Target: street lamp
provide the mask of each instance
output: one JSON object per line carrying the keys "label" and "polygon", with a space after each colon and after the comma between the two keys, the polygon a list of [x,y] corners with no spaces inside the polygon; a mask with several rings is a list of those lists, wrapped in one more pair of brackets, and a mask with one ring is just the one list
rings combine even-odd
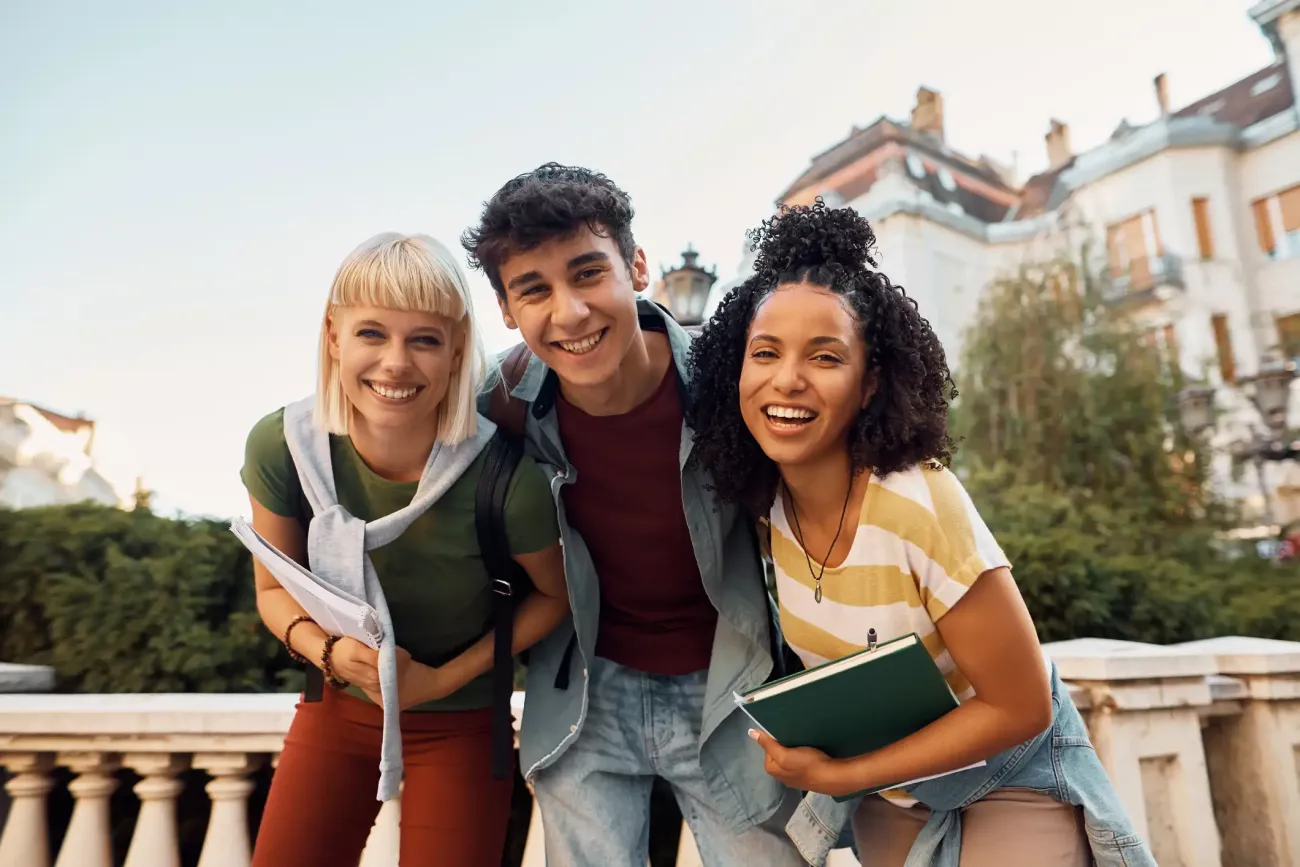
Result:
{"label": "street lamp", "polygon": [[[1265,462],[1285,460],[1300,455],[1300,442],[1285,442],[1291,386],[1297,375],[1296,365],[1288,360],[1269,359],[1263,362],[1254,376],[1242,378],[1238,383],[1266,425],[1264,431],[1251,424],[1249,438],[1234,443],[1228,448],[1234,457],[1252,462],[1255,467],[1264,504],[1265,522],[1271,526],[1275,523],[1272,503],[1264,472]],[[1195,436],[1203,434],[1214,426],[1214,388],[1202,385],[1183,388],[1178,395],[1180,418],[1185,429]]]}
{"label": "street lamp", "polygon": [[1214,422],[1213,411],[1215,389],[1205,386],[1191,386],[1181,390],[1178,395],[1180,415],[1184,428],[1194,435],[1199,435],[1213,426]]}
{"label": "street lamp", "polygon": [[1282,434],[1286,427],[1291,384],[1296,377],[1296,365],[1292,362],[1271,360],[1262,365],[1255,376],[1243,380],[1243,384],[1249,388],[1248,395],[1270,430],[1276,435]]}
{"label": "street lamp", "polygon": [[697,325],[701,323],[710,290],[717,278],[716,268],[706,270],[698,262],[698,253],[689,245],[682,255],[682,264],[672,269],[662,269],[660,285],[663,291],[656,290],[656,299],[665,305],[681,325]]}

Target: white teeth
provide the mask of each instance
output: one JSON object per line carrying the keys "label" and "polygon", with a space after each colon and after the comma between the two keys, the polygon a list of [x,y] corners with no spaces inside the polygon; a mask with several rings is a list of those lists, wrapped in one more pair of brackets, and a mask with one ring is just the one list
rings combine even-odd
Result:
{"label": "white teeth", "polygon": [[590,351],[600,342],[604,335],[604,330],[590,336],[577,341],[559,341],[560,346],[567,351],[574,354],[584,354]]}
{"label": "white teeth", "polygon": [[765,408],[765,413],[770,417],[788,419],[811,419],[817,414],[807,409],[793,407],[775,406],[770,406]]}
{"label": "white teeth", "polygon": [[395,400],[405,400],[411,398],[417,393],[419,389],[414,387],[408,388],[393,388],[375,383],[371,382],[366,382],[369,387],[378,394],[384,397]]}

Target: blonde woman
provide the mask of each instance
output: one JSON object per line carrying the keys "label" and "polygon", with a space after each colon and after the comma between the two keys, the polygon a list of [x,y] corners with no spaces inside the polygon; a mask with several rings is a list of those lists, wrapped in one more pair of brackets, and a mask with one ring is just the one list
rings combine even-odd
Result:
{"label": "blonde woman", "polygon": [[[492,587],[475,535],[475,501],[494,426],[476,413],[475,400],[485,376],[485,356],[473,322],[465,276],[447,249],[432,238],[389,233],[366,240],[343,261],[330,290],[320,337],[320,379],[315,396],[271,413],[256,424],[248,437],[242,477],[251,499],[253,526],[267,540],[329,582],[375,605],[386,628],[380,650],[323,631],[259,564],[255,566],[258,607],[264,623],[298,660],[311,663],[330,686],[317,701],[300,701],[275,774],[252,858],[256,867],[355,867],[378,809],[402,780],[401,865],[499,865],[508,816],[512,777],[492,774]],[[536,588],[517,605],[512,647],[516,653],[547,635],[569,612],[555,510],[546,479],[531,459],[524,458],[510,481],[504,509],[509,552]]]}

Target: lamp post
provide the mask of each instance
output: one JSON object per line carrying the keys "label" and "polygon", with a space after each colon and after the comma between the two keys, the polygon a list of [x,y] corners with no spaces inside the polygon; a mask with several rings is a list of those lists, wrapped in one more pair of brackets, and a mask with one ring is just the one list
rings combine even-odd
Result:
{"label": "lamp post", "polygon": [[[1251,424],[1249,439],[1234,442],[1230,448],[1232,456],[1251,461],[1255,467],[1263,501],[1265,522],[1270,526],[1275,523],[1272,500],[1263,470],[1266,462],[1285,460],[1300,455],[1300,442],[1285,440],[1291,385],[1297,376],[1296,365],[1288,360],[1269,359],[1263,362],[1255,375],[1241,379],[1238,383],[1264,423],[1264,429]],[[1182,388],[1178,396],[1180,415],[1184,428],[1194,435],[1200,435],[1214,427],[1214,389],[1203,385]]]}
{"label": "lamp post", "polygon": [[677,321],[684,325],[699,325],[703,320],[703,314],[710,290],[717,278],[716,268],[706,269],[698,263],[698,253],[689,245],[682,255],[682,263],[670,270],[661,270],[661,279],[656,289],[656,298],[667,307]]}

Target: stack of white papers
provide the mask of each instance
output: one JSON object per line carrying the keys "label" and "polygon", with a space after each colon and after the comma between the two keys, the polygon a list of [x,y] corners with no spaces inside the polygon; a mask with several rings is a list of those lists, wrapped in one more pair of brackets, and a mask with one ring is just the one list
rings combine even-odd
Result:
{"label": "stack of white papers", "polygon": [[276,548],[263,538],[243,518],[235,518],[230,527],[236,536],[303,608],[322,630],[329,634],[350,637],[377,651],[383,632],[378,614],[374,607],[330,585]]}

